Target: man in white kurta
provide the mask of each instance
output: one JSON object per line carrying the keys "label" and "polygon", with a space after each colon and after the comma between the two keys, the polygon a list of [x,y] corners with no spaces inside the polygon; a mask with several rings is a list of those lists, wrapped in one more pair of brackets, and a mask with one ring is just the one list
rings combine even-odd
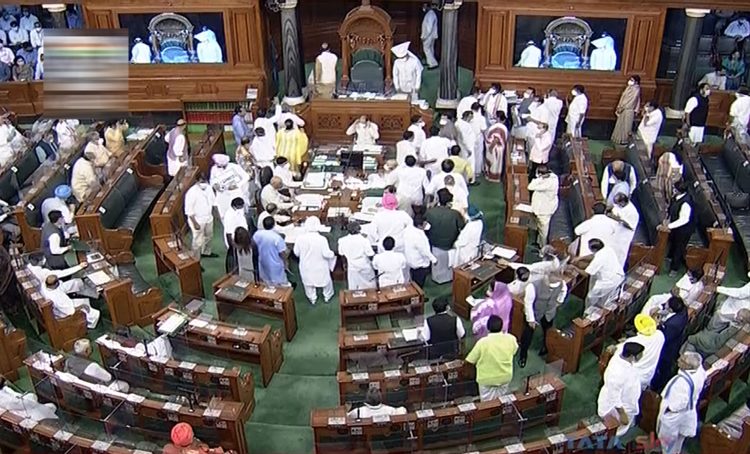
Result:
{"label": "man in white kurta", "polygon": [[740,309],[750,309],[750,282],[739,288],[720,286],[717,287],[716,292],[720,295],[726,296],[726,299],[721,303],[717,307],[709,325],[712,326],[723,323],[731,323],[735,318]]}
{"label": "man in white kurta", "polygon": [[[440,172],[442,162],[449,158],[449,150],[451,146],[451,140],[433,133],[431,136],[424,141],[420,149],[421,158],[425,163],[424,168],[431,172],[431,177],[434,178]],[[432,127],[431,132],[437,132],[438,128],[434,126]]]}
{"label": "man in white kurta", "polygon": [[213,159],[214,165],[211,167],[209,181],[216,194],[216,204],[220,218],[224,218],[224,213],[228,210],[232,200],[238,197],[243,199],[247,205],[248,201],[248,195],[249,175],[239,164],[231,162],[229,156],[224,154],[214,154]]}
{"label": "man in white kurta", "polygon": [[588,245],[589,240],[594,239],[599,239],[606,245],[613,246],[616,230],[617,232],[617,222],[605,214],[606,210],[606,206],[602,203],[595,203],[593,207],[593,216],[579,224],[574,229],[574,233],[580,237],[580,241],[579,256],[587,256],[593,254]]}
{"label": "man in white kurta", "polygon": [[657,433],[663,454],[677,454],[682,453],[683,444],[686,438],[694,437],[697,433],[698,419],[698,402],[707,377],[700,354],[693,352],[685,352],[679,358],[678,362],[679,371],[667,384],[661,394],[661,401],[657,421]]}
{"label": "man in white kurta", "polygon": [[[272,166],[276,152],[275,147],[275,137],[266,135],[266,129],[259,127],[255,129],[255,135],[250,145],[250,151],[256,168],[261,169],[268,166]],[[260,172],[256,172],[257,176],[259,177]]]}
{"label": "man in white kurta", "polygon": [[709,85],[711,89],[720,90],[726,90],[726,81],[727,79],[725,71],[722,69],[718,69],[718,70],[707,73],[700,79],[698,85],[705,83]]}
{"label": "man in white kurta", "polygon": [[612,245],[619,259],[622,268],[624,269],[627,261],[629,252],[640,217],[639,212],[627,195],[620,193],[615,196],[611,214],[613,218],[617,221],[617,225],[613,239]]}
{"label": "man in white kurta", "polygon": [[373,267],[377,273],[379,285],[381,287],[398,284],[402,284],[406,281],[405,272],[407,272],[407,266],[406,259],[403,253],[394,251],[394,239],[390,236],[383,239],[383,247],[381,251],[373,257]]}
{"label": "man in white kurta", "polygon": [[621,284],[625,276],[622,268],[612,265],[618,262],[614,248],[603,244],[600,240],[592,239],[588,243],[589,249],[594,253],[593,258],[584,271],[590,278],[589,290],[587,295],[585,304],[586,308],[593,306],[602,306],[607,302],[613,299],[616,295],[612,294],[615,289]]}
{"label": "man in white kurta", "polygon": [[588,107],[588,99],[585,94],[584,86],[576,85],[571,92],[573,98],[569,104],[568,109],[568,113],[565,120],[567,125],[566,132],[573,137],[581,137],[582,133],[582,127]]}
{"label": "man in white kurta", "polygon": [[649,159],[652,157],[654,144],[656,143],[663,123],[663,114],[657,105],[651,102],[647,102],[644,106],[644,114],[638,128],[638,133],[646,146]]}
{"label": "man in white kurta", "polygon": [[485,152],[484,148],[485,146],[484,134],[487,129],[487,121],[485,117],[481,112],[481,107],[479,103],[475,103],[472,107],[472,116],[470,124],[471,124],[474,134],[475,140],[474,138],[473,154],[474,160],[472,161],[475,176],[480,176],[484,168]]}
{"label": "man in white kurta", "polygon": [[737,128],[744,131],[748,129],[748,123],[750,123],[750,92],[747,87],[740,87],[738,91],[735,94],[736,98],[730,106],[729,114],[730,118],[730,123],[733,128]]}
{"label": "man in white kurta", "polygon": [[397,58],[393,65],[393,85],[396,92],[401,93],[410,94],[412,101],[416,101],[419,97],[419,90],[421,86],[422,72],[423,68],[418,58],[408,50],[410,42],[406,42],[392,48],[392,52]]}
{"label": "man in white kurta", "polygon": [[196,47],[196,52],[199,63],[222,63],[223,61],[222,49],[218,43],[215,33],[206,27],[203,27],[203,31],[195,35],[194,38],[199,42]]}
{"label": "man in white kurta", "polygon": [[68,296],[61,284],[59,278],[55,275],[49,275],[46,279],[43,285],[42,294],[53,304],[53,313],[56,318],[64,318],[73,315],[79,307],[84,313],[86,318],[88,329],[94,329],[98,323],[100,316],[100,311],[91,307],[88,298],[79,298],[73,299]]}
{"label": "man in white kurta", "polygon": [[379,137],[379,129],[377,124],[371,121],[364,115],[349,126],[346,132],[346,136],[355,136],[355,144],[360,146],[375,145]]}
{"label": "man in white kurta", "polygon": [[542,55],[542,50],[536,46],[534,41],[531,40],[527,42],[526,46],[522,52],[519,61],[516,66],[524,67],[529,68],[539,68],[541,63]]}
{"label": "man in white kurta", "polygon": [[76,129],[79,125],[79,120],[59,120],[54,127],[57,134],[58,142],[61,150],[66,150],[71,148],[76,144],[77,138]]}
{"label": "man in white kurta", "polygon": [[187,124],[184,119],[179,119],[176,124],[176,127],[169,131],[165,136],[165,140],[168,144],[166,155],[167,169],[169,175],[174,176],[178,173],[180,168],[187,166],[188,162],[188,146],[186,134]]}
{"label": "man in white kurta", "polygon": [[482,97],[479,101],[485,110],[485,114],[489,124],[494,124],[497,120],[497,112],[503,112],[507,117],[508,111],[508,102],[502,91],[500,84],[496,83],[491,85],[490,89]]}
{"label": "man in white kurta", "polygon": [[348,290],[361,290],[375,287],[375,275],[371,260],[374,255],[374,250],[370,242],[365,235],[361,234],[361,226],[356,222],[352,221],[347,226],[347,230],[349,234],[343,237],[338,240],[338,254],[346,258]]}
{"label": "man in white kurta", "polygon": [[305,233],[297,237],[293,251],[299,258],[299,267],[300,277],[304,287],[305,294],[312,305],[316,304],[317,298],[317,288],[322,288],[324,301],[329,303],[334,294],[334,290],[331,272],[335,268],[336,257],[329,247],[328,240],[319,233],[322,227],[320,221],[317,217],[308,217],[304,224]]}
{"label": "man in white kurta", "polygon": [[434,47],[435,42],[438,38],[438,17],[431,5],[427,3],[424,3],[422,9],[425,14],[421,26],[421,39],[427,65],[430,69],[438,66],[438,62],[435,57]]}
{"label": "man in white kurta", "polygon": [[77,226],[75,223],[74,218],[75,206],[66,202],[72,196],[72,188],[67,185],[61,185],[55,188],[54,196],[46,199],[43,202],[41,208],[42,219],[48,219],[49,213],[55,210],[60,211],[63,217],[66,232],[71,235],[77,235]]}
{"label": "man in white kurta", "polygon": [[617,65],[617,55],[615,49],[615,43],[613,38],[604,32],[601,37],[590,42],[596,48],[591,52],[590,61],[590,69],[594,70],[609,71],[615,70]]}
{"label": "man in white kurta", "polygon": [[313,86],[317,96],[330,97],[335,90],[336,82],[336,69],[338,58],[335,54],[330,51],[327,43],[323,43],[321,47],[321,52],[316,58],[314,66],[308,79],[308,85]]}
{"label": "man in white kurta", "polygon": [[548,127],[553,139],[556,138],[557,127],[564,103],[558,96],[558,92],[552,88],[546,95],[542,105],[547,111]]}
{"label": "man in white kurta", "polygon": [[245,209],[245,205],[243,199],[239,198],[235,198],[232,202],[230,207],[221,219],[223,227],[223,239],[226,249],[230,250],[234,240],[234,235],[237,228],[241,227],[248,229],[248,224]]}
{"label": "man in white kurta", "polygon": [[474,149],[477,139],[477,135],[473,126],[472,127],[473,112],[470,110],[463,113],[462,117],[456,121],[455,126],[458,133],[458,144],[461,148],[461,157],[473,163],[475,161],[474,154]]}
{"label": "man in white kurta", "polygon": [[401,140],[396,143],[396,161],[398,166],[403,166],[405,162],[406,157],[411,155],[412,156],[417,157],[417,150],[414,144],[414,133],[408,130],[404,132]]}
{"label": "man in white kurta", "polygon": [[538,233],[538,241],[539,245],[543,246],[547,244],[550,224],[552,216],[557,209],[559,202],[558,198],[559,180],[557,176],[548,169],[546,165],[542,165],[537,168],[537,177],[528,183],[528,190],[533,192],[531,198],[531,208],[536,221]]}
{"label": "man in white kurta", "polygon": [[191,231],[192,237],[191,249],[194,257],[200,259],[201,256],[213,256],[210,243],[213,236],[213,210],[216,203],[216,197],[213,189],[208,183],[203,175],[199,175],[197,182],[193,186],[189,188],[185,195],[184,206],[184,213],[188,220],[188,225]]}
{"label": "man in white kurta", "polygon": [[404,229],[412,224],[412,220],[408,213],[398,209],[398,200],[396,196],[392,194],[385,194],[383,198],[382,209],[375,213],[372,223],[374,223],[377,239],[381,245],[384,238],[391,236],[395,241],[395,251],[402,252],[404,247],[402,237]]}
{"label": "man in white kurta", "polygon": [[45,260],[43,255],[38,255],[32,254],[29,260],[28,269],[40,283],[44,284],[48,276],[53,275],[57,277],[59,281],[61,289],[67,294],[80,292],[86,287],[82,278],[72,278],[64,281],[62,280],[71,276],[88,267],[88,262],[82,262],[75,266],[60,270],[52,270],[45,267]]}
{"label": "man in white kurta", "polygon": [[291,198],[279,192],[283,185],[282,179],[278,176],[274,176],[269,183],[261,190],[260,199],[262,208],[266,208],[270,204],[276,205],[279,209],[284,210],[290,209],[294,204]]}
{"label": "man in white kurta", "polygon": [[639,374],[634,364],[641,358],[644,348],[639,343],[626,342],[615,355],[611,358],[603,376],[603,385],[599,393],[597,401],[597,414],[602,418],[609,415],[618,418],[620,424],[615,435],[624,436],[632,426],[636,417],[639,413],[639,401],[641,393],[640,381],[632,379]]}
{"label": "man in white kurta", "polygon": [[628,342],[638,343],[644,347],[641,357],[633,365],[636,370],[638,376],[641,389],[646,389],[650,384],[656,370],[661,352],[665,339],[663,332],[657,329],[657,322],[651,316],[644,314],[637,314],[634,321],[635,327],[637,331],[636,335],[628,338],[622,343],[617,345],[615,351],[615,357],[623,352],[623,345]]}
{"label": "man in white kurta", "polygon": [[396,193],[399,203],[399,207],[408,213],[412,213],[412,206],[422,206],[424,202],[424,196],[429,186],[429,182],[427,178],[426,170],[416,165],[416,158],[412,155],[406,157],[403,165],[400,165],[386,176],[386,181],[390,184],[395,185],[397,189]]}
{"label": "man in white kurta", "polygon": [[141,38],[135,38],[133,46],[131,50],[131,58],[130,62],[137,64],[148,64],[152,62],[152,58],[151,47],[147,44],[143,42]]}
{"label": "man in white kurta", "polygon": [[449,265],[453,268],[466,264],[478,256],[482,233],[484,228],[484,224],[480,213],[472,212],[469,216],[469,220],[461,230],[454,244],[453,248],[449,252]]}
{"label": "man in white kurta", "polygon": [[411,123],[407,130],[413,133],[414,137],[413,138],[412,144],[418,152],[426,139],[425,124],[424,120],[422,120],[421,116],[415,116],[411,118]]}

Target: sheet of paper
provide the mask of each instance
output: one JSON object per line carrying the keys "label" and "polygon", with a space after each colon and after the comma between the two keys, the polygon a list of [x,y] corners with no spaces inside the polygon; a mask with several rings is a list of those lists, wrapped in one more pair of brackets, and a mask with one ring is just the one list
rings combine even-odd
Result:
{"label": "sheet of paper", "polygon": [[412,342],[418,340],[419,338],[419,331],[416,327],[411,329],[403,329],[402,332],[404,340],[408,342]]}
{"label": "sheet of paper", "polygon": [[108,283],[112,280],[109,274],[105,272],[100,270],[89,274],[87,276],[94,284],[96,286],[100,286],[104,285]]}
{"label": "sheet of paper", "polygon": [[[311,172],[307,173],[303,182],[302,186],[308,188],[325,188],[327,185],[327,174],[324,172]],[[308,195],[316,195],[314,194],[302,194],[299,196]]]}
{"label": "sheet of paper", "polygon": [[512,259],[516,254],[515,250],[507,248],[501,246],[497,246],[492,250],[492,254],[498,257],[508,260]]}
{"label": "sheet of paper", "polygon": [[515,206],[516,210],[527,213],[533,213],[532,207],[528,204],[521,203]]}
{"label": "sheet of paper", "polygon": [[467,304],[469,304],[469,306],[473,308],[478,304],[483,301],[483,299],[479,299],[472,297],[474,296],[469,295],[466,299]]}
{"label": "sheet of paper", "polygon": [[303,194],[296,195],[296,200],[299,202],[301,206],[307,207],[311,207],[320,208],[322,205],[324,200],[324,196],[320,194],[312,194],[307,193]]}

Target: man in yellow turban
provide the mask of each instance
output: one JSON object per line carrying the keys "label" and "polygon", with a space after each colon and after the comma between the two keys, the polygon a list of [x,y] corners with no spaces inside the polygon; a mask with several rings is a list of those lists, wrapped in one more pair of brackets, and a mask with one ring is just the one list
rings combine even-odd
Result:
{"label": "man in yellow turban", "polygon": [[624,343],[633,342],[640,344],[644,347],[643,355],[634,365],[639,374],[642,389],[645,389],[651,381],[654,375],[665,339],[663,333],[657,329],[657,324],[655,319],[648,315],[644,314],[638,314],[635,318],[634,322],[637,333],[635,336],[628,338],[617,346],[615,355],[621,354]]}

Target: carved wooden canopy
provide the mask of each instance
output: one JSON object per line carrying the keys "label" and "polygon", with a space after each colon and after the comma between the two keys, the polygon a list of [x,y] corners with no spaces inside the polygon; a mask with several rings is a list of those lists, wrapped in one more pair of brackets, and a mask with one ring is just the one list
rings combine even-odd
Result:
{"label": "carved wooden canopy", "polygon": [[194,26],[187,18],[181,15],[173,13],[163,13],[152,18],[149,24],[148,28],[151,34],[152,49],[155,55],[157,62],[167,61],[163,52],[177,51],[182,50],[185,54],[176,57],[186,58],[194,62],[195,56],[193,49],[193,32]]}
{"label": "carved wooden canopy", "polygon": [[545,55],[544,67],[555,66],[552,61],[555,54],[564,53],[577,56],[582,60],[581,66],[585,67],[588,59],[588,51],[592,34],[592,29],[586,21],[575,17],[561,17],[550,22],[545,29],[545,35],[546,43],[544,51]]}
{"label": "carved wooden canopy", "polygon": [[392,64],[391,50],[393,43],[394,28],[389,14],[381,8],[370,5],[368,0],[364,0],[362,5],[350,11],[343,21],[339,29],[342,51],[343,67],[342,85],[346,85],[350,78],[352,55],[361,50],[366,49],[373,50],[382,54],[384,63],[384,74],[387,85],[391,82]]}

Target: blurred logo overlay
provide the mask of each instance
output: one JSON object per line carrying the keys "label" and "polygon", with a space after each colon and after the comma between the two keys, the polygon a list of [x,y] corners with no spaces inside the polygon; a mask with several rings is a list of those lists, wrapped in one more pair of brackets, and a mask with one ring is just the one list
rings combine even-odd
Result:
{"label": "blurred logo overlay", "polygon": [[127,30],[79,30],[51,29],[45,31],[45,46],[44,108],[45,116],[55,118],[90,118],[98,116],[110,116],[114,113],[123,113],[128,111],[128,57],[129,51]]}

